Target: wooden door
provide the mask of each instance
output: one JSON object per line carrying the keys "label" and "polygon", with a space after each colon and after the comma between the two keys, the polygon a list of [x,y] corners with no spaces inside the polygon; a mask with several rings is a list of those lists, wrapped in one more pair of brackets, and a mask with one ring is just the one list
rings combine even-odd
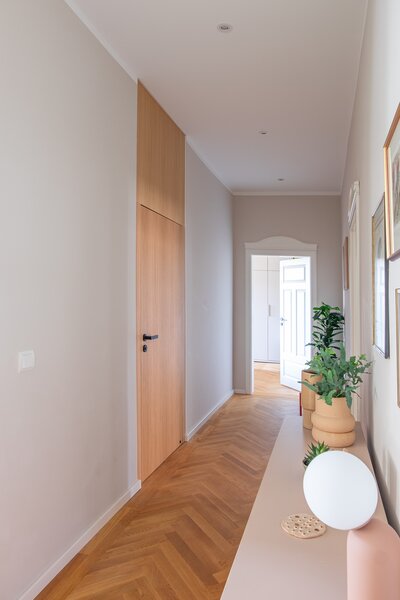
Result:
{"label": "wooden door", "polygon": [[[183,133],[140,82],[138,94],[137,223],[137,271],[138,394],[139,471],[142,480],[146,479],[179,445],[183,439],[184,399],[184,343],[184,193],[185,137]],[[144,334],[151,336],[158,335],[158,339],[143,341]],[[144,344],[147,351],[143,352]]]}
{"label": "wooden door", "polygon": [[[140,322],[138,324],[139,389],[140,475],[143,481],[179,446],[183,439],[184,357],[184,234],[182,226],[140,205],[138,209],[139,225],[139,251],[138,262],[140,286],[138,292]],[[144,341],[143,334],[151,336],[159,335],[157,339]],[[144,353],[144,345],[148,347]]]}

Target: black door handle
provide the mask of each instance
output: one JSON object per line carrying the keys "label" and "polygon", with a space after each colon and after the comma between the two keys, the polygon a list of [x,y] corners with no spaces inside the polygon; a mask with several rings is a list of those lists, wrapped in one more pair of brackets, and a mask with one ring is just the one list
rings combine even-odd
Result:
{"label": "black door handle", "polygon": [[153,335],[143,334],[143,341],[154,340],[158,339],[159,337],[159,335]]}

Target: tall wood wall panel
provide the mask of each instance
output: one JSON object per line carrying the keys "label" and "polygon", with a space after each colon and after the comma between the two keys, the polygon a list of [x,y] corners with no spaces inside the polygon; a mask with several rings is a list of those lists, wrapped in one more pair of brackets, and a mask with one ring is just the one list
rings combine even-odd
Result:
{"label": "tall wood wall panel", "polygon": [[185,137],[183,133],[141,83],[138,83],[138,148],[137,171],[137,199],[140,204],[184,226],[185,149]]}
{"label": "tall wood wall panel", "polygon": [[[138,90],[137,210],[137,340],[138,446],[140,479],[144,480],[182,443],[184,434],[185,337],[184,328],[184,238],[185,136],[167,114],[139,82]],[[146,351],[144,352],[143,334],[158,335],[157,339],[146,341]]]}

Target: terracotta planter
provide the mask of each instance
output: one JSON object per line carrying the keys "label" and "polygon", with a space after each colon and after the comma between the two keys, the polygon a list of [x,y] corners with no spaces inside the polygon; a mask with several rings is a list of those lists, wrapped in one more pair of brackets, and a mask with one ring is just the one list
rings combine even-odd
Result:
{"label": "terracotta planter", "polygon": [[[315,410],[315,393],[302,383],[301,388],[301,394],[302,404],[303,408],[313,411]],[[307,370],[302,370],[302,381],[308,381],[310,384],[314,384],[322,378],[311,371]]]}
{"label": "terracotta planter", "polygon": [[[303,410],[303,427],[307,429],[312,429],[311,416],[315,408],[315,393],[302,383],[301,386],[301,402]],[[302,373],[301,379],[310,383],[313,384],[320,380],[320,376],[318,376],[310,370],[303,370]]]}
{"label": "terracotta planter", "polygon": [[331,407],[320,397],[316,395],[315,411],[311,418],[313,426],[312,431],[312,436],[316,442],[324,442],[332,448],[338,448],[350,446],[355,442],[355,421],[346,402],[346,398],[333,398]]}
{"label": "terracotta planter", "polygon": [[313,411],[303,408],[302,412],[303,418],[303,427],[306,429],[311,430],[312,428],[312,424],[311,417],[314,411]]}

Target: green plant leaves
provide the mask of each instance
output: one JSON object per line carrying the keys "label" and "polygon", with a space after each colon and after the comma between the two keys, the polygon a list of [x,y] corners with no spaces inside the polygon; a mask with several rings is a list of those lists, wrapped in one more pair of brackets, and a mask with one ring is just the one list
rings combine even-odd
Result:
{"label": "green plant leaves", "polygon": [[344,318],[338,307],[333,307],[323,302],[320,306],[313,308],[313,325],[312,342],[309,344],[314,347],[317,352],[330,347],[338,349],[337,343],[338,343],[342,336],[344,323]]}
{"label": "green plant leaves", "polygon": [[338,347],[339,353],[331,348],[327,348],[315,354],[308,364],[311,370],[322,378],[314,384],[303,383],[323,398],[328,405],[331,405],[333,398],[345,397],[349,407],[351,407],[352,401],[352,395],[356,392],[362,380],[362,376],[373,363],[367,361],[366,355],[352,356],[347,360],[344,346],[341,342]]}
{"label": "green plant leaves", "polygon": [[308,466],[313,459],[317,456],[321,454],[330,450],[329,446],[328,446],[323,442],[317,442],[317,444],[310,443],[307,449],[307,452],[303,460],[303,465]]}

